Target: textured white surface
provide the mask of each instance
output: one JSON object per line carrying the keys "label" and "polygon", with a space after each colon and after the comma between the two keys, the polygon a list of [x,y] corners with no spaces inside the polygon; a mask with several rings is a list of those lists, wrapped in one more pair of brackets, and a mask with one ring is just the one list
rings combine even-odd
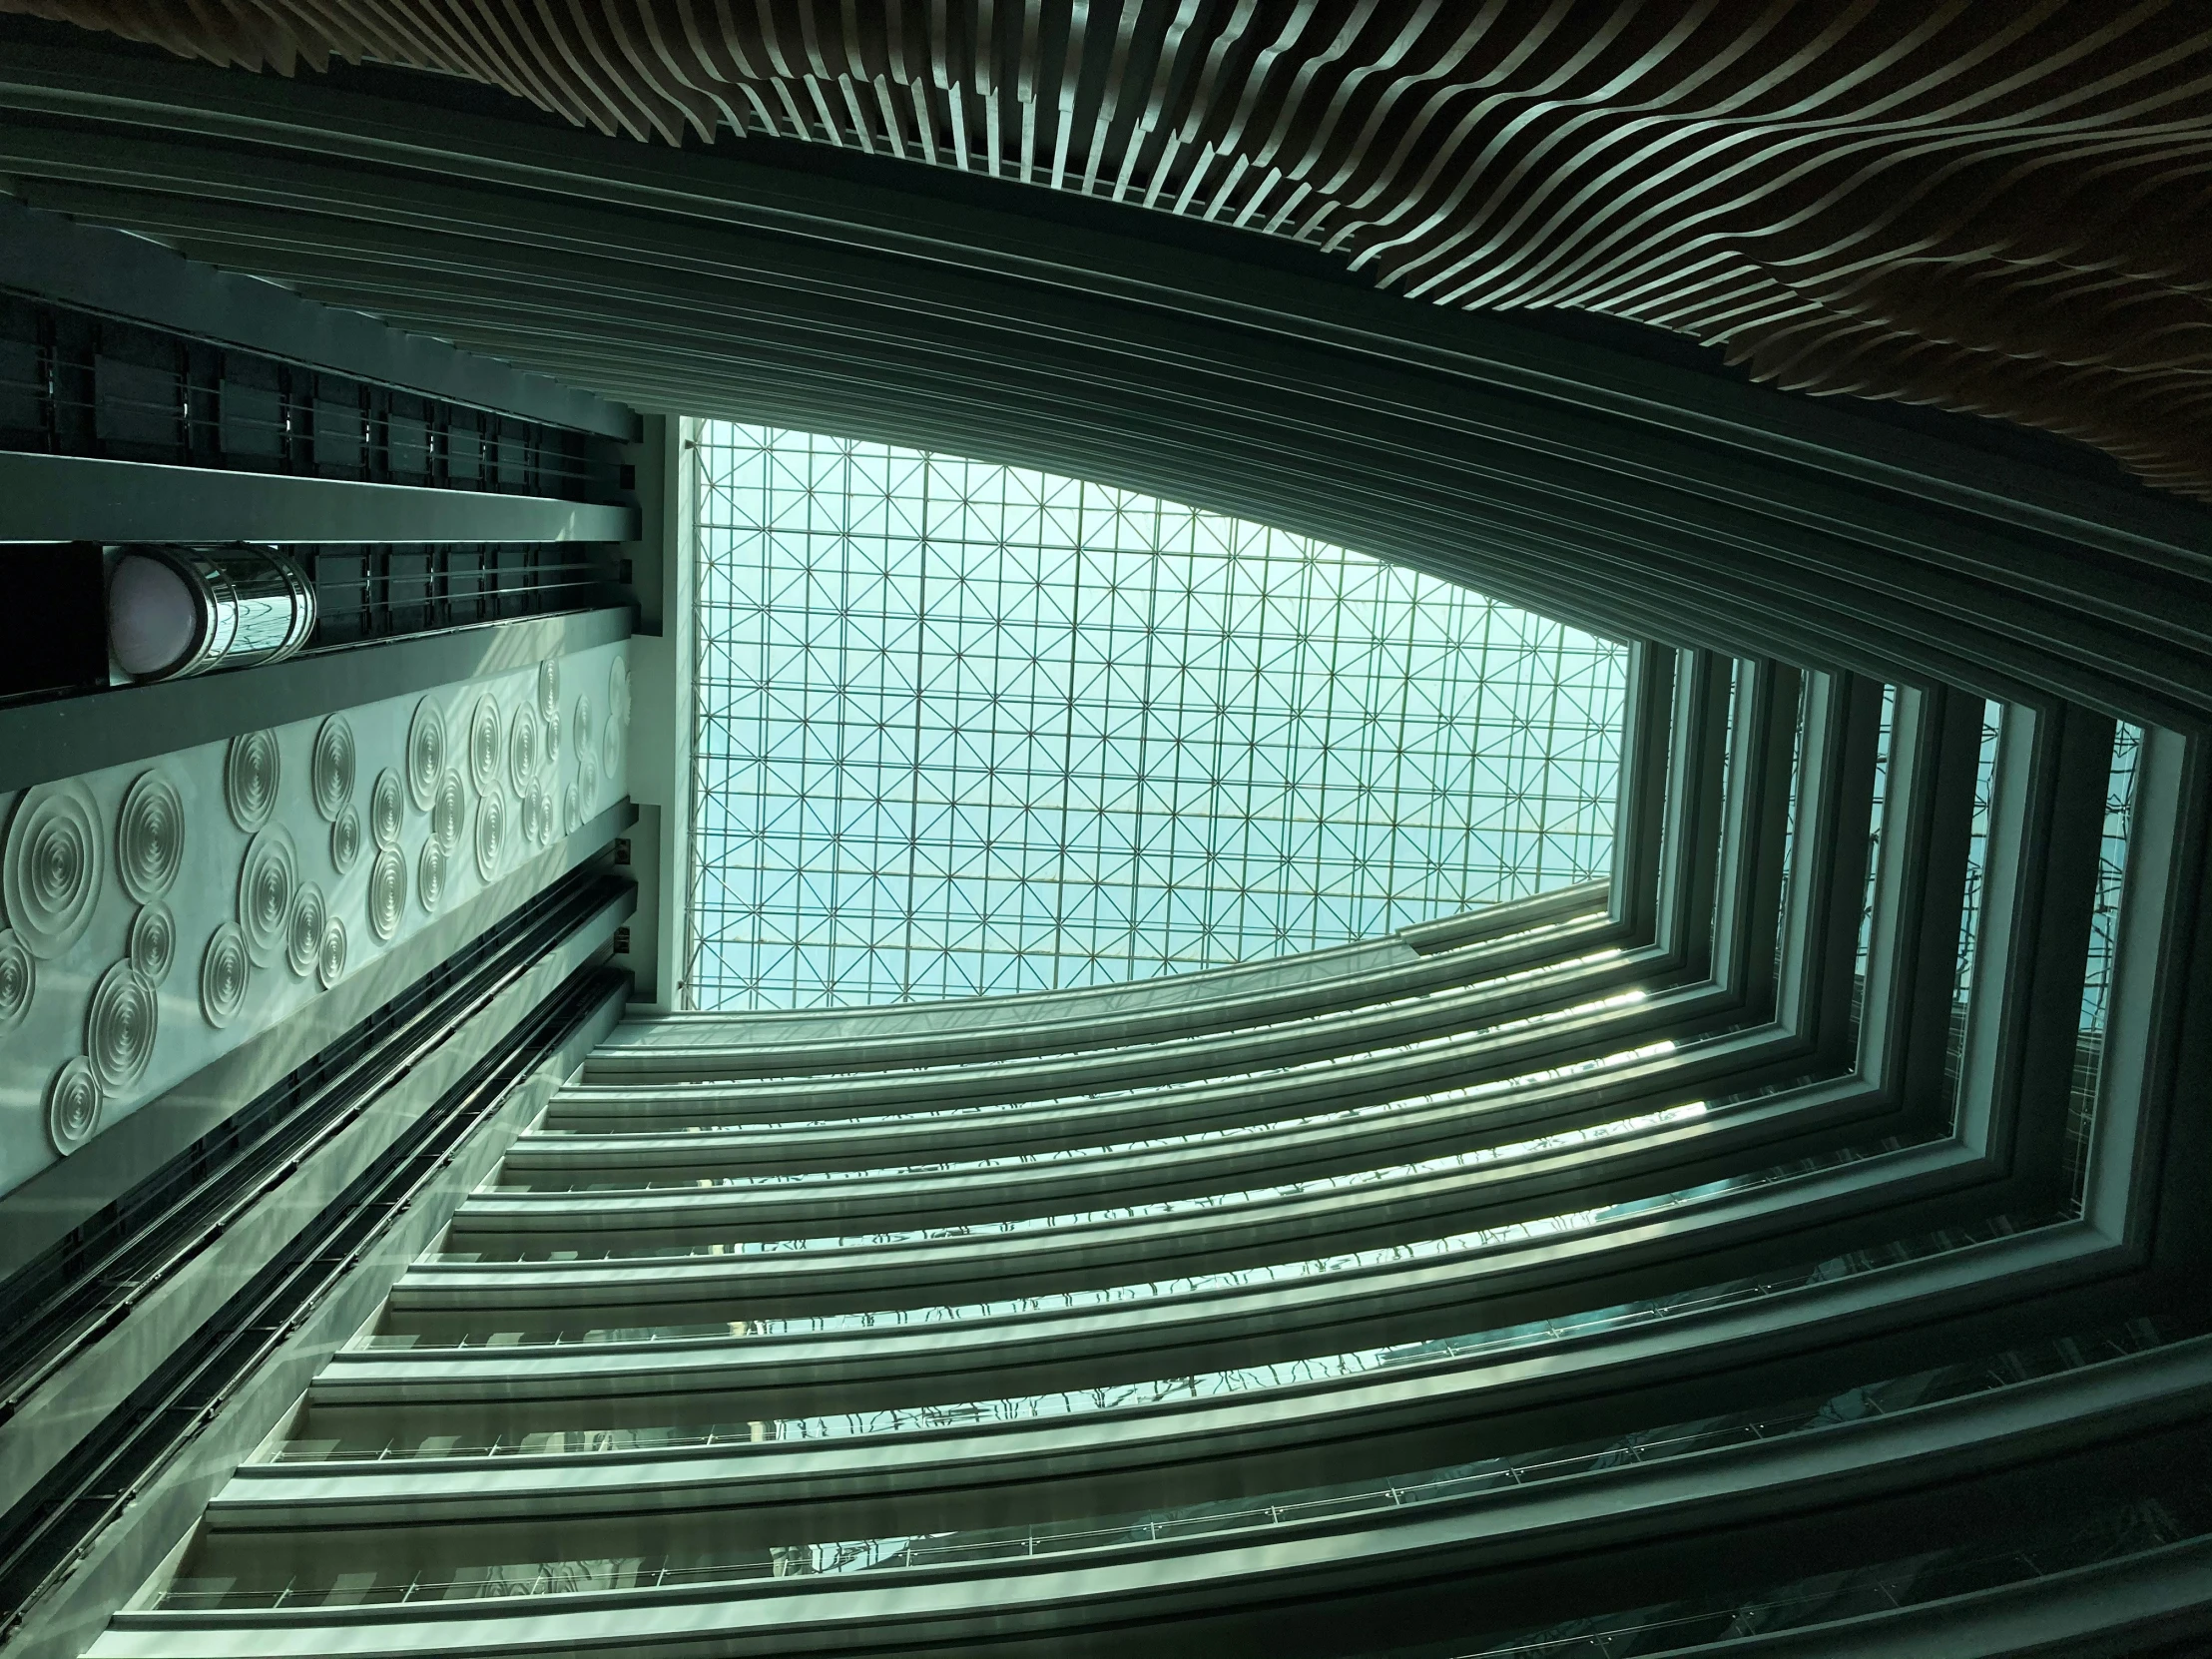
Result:
{"label": "textured white surface", "polygon": [[[322,766],[323,799],[317,804],[312,749],[322,720],[304,720],[271,727],[277,756],[276,792],[263,833],[279,830],[292,843],[294,870],[279,940],[288,942],[297,906],[318,894],[325,914],[301,945],[296,972],[282,943],[254,966],[238,1016],[220,1030],[210,1025],[201,1005],[201,967],[212,936],[240,920],[240,873],[250,839],[226,804],[227,740],[85,775],[68,783],[89,793],[99,830],[99,888],[81,932],[56,956],[36,962],[35,993],[23,1019],[0,1033],[0,1191],[11,1190],[58,1159],[47,1126],[47,1087],[60,1069],[88,1051],[88,1021],[96,984],[128,957],[142,907],[122,880],[116,841],[124,801],[143,775],[155,771],[176,789],[185,828],[179,871],[158,898],[169,908],[173,938],[170,967],[156,988],[157,1015],[151,1048],[126,1086],[108,1092],[95,1133],[103,1132],[222,1054],[273,1026],[336,983],[431,921],[412,880],[432,820],[400,791],[398,850],[410,878],[389,940],[371,926],[366,903],[373,859],[356,854],[343,869],[334,857],[329,814],[359,814],[353,838],[364,841],[371,785],[385,768],[404,773],[404,745],[420,705],[428,705],[449,735],[466,732],[479,697],[491,700],[504,724],[536,704],[542,688],[538,664],[518,670],[347,710],[351,766]],[[570,764],[555,775],[541,747],[528,785],[566,802],[574,785],[578,807],[551,829],[561,835],[626,793],[624,776]],[[440,910],[469,897],[533,849],[511,832],[500,838],[492,859],[464,855],[444,859]],[[605,686],[628,644],[619,641],[575,654],[560,671],[566,684]],[[518,815],[513,769],[502,764],[493,779],[495,816],[511,827]],[[25,792],[0,793],[0,821],[12,836]],[[458,774],[471,818],[481,798],[464,771]],[[338,801],[331,771],[349,772],[350,790]]]}

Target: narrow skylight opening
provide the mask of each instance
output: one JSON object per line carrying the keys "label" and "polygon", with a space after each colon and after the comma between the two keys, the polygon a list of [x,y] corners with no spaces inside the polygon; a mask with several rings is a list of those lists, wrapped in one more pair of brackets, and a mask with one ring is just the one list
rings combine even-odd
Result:
{"label": "narrow skylight opening", "polygon": [[1368,939],[1416,922],[1604,876],[1611,866],[1626,648],[1422,574],[1289,533],[1075,479],[837,438],[712,421],[696,449],[699,553],[693,742],[694,834],[688,984],[691,1007],[730,1010],[833,1006],[1079,987],[1219,966]]}

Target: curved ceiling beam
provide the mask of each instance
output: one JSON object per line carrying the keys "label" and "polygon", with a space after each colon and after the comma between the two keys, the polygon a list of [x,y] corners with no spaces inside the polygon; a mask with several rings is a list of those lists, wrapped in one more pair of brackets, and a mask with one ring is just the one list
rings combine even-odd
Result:
{"label": "curved ceiling beam", "polygon": [[219,64],[288,74],[338,59],[421,67],[495,86],[579,126],[660,144],[774,136],[1155,208],[1320,248],[1408,297],[1470,309],[1572,308],[1655,324],[1719,346],[1758,379],[1801,391],[1885,398],[1997,416],[2092,443],[2160,486],[2212,499],[2212,32],[2200,9],[2159,0],[2109,7],[1769,0],[1765,7],[1643,7],[1626,0],[1488,0],[1480,6],[1335,0],[1266,12],[1242,0],[608,0],[592,6],[495,7],[458,0],[269,0],[250,8],[161,0],[0,0],[0,9],[71,21]]}

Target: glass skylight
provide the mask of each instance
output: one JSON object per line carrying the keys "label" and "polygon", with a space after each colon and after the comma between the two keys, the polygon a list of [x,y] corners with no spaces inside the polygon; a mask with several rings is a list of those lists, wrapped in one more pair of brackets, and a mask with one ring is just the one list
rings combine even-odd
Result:
{"label": "glass skylight", "polygon": [[1626,650],[1439,580],[1277,530],[1072,479],[842,439],[716,422],[703,427],[698,457],[699,550],[689,1003],[703,1009],[793,1008],[1075,987],[1311,950],[1606,874],[1611,853]]}

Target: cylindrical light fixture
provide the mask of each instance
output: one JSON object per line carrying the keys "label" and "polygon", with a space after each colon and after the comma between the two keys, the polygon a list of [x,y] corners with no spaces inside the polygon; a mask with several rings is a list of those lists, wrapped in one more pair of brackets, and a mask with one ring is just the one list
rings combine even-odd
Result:
{"label": "cylindrical light fixture", "polygon": [[315,595],[301,568],[279,549],[265,546],[199,547],[141,545],[118,549],[108,577],[109,646],[116,666],[133,680],[165,680],[278,661],[299,651],[315,623]]}

